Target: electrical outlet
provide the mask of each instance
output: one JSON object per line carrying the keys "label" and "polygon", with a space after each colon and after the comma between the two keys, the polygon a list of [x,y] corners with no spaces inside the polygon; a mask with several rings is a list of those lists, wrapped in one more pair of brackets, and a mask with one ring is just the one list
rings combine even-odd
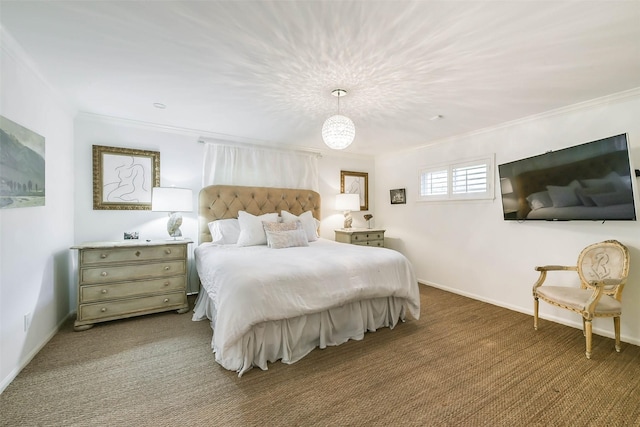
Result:
{"label": "electrical outlet", "polygon": [[30,326],[32,318],[32,313],[30,312],[25,314],[24,315],[24,332],[27,332]]}

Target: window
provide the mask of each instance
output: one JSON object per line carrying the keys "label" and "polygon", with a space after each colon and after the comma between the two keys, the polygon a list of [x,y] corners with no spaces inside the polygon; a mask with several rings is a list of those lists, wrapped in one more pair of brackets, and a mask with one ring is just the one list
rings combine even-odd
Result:
{"label": "window", "polygon": [[438,200],[462,200],[493,199],[494,195],[493,186],[493,178],[494,160],[492,156],[445,165],[422,168],[419,172],[419,185],[420,191],[419,200],[423,201]]}

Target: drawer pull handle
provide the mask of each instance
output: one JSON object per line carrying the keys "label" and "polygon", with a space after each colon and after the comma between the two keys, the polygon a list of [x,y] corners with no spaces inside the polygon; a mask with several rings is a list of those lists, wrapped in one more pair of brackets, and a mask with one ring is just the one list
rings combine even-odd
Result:
{"label": "drawer pull handle", "polygon": [[170,285],[170,282],[166,281],[168,282],[164,282],[164,285],[165,287]]}
{"label": "drawer pull handle", "polygon": [[103,313],[107,311],[107,308],[103,307],[102,309],[101,307],[101,312],[103,312]]}
{"label": "drawer pull handle", "polygon": [[166,298],[164,300],[165,303],[169,302],[169,300],[170,299]]}
{"label": "drawer pull handle", "polygon": [[171,254],[171,249],[165,249],[165,253],[167,254]]}
{"label": "drawer pull handle", "polygon": [[104,259],[107,258],[107,254],[103,253],[100,255],[100,258]]}
{"label": "drawer pull handle", "polygon": [[105,271],[103,271],[102,273],[101,271],[101,276],[105,277],[109,274]]}
{"label": "drawer pull handle", "polygon": [[107,294],[108,292],[108,290],[106,289],[104,289],[100,292],[103,294]]}
{"label": "drawer pull handle", "polygon": [[166,271],[170,270],[170,266],[165,266],[164,269]]}

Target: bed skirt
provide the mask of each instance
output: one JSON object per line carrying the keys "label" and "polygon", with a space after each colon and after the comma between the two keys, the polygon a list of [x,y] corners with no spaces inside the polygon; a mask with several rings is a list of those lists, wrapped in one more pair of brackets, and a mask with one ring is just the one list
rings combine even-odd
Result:
{"label": "bed skirt", "polygon": [[[239,378],[245,372],[256,366],[263,370],[267,370],[267,363],[280,360],[284,363],[291,364],[297,362],[318,346],[321,349],[342,344],[350,339],[357,340],[363,339],[365,332],[384,327],[392,328],[400,321],[405,321],[405,302],[404,298],[384,297],[355,302],[321,312],[282,320],[264,322],[256,325],[223,354],[215,348],[212,337],[212,346],[216,361],[226,369],[238,372]],[[200,292],[194,310],[193,321],[210,320],[211,326],[215,334],[215,307],[206,292]]]}

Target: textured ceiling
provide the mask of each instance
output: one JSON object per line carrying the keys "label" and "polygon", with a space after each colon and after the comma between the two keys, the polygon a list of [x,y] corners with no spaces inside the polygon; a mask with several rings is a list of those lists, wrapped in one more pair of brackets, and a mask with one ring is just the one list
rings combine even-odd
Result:
{"label": "textured ceiling", "polygon": [[[329,93],[339,86],[350,93],[340,101],[340,111],[356,123],[356,139],[346,152],[376,154],[423,145],[441,139],[622,91],[640,87],[640,1],[541,2],[537,1],[301,1],[297,2],[119,1],[0,1],[0,23],[29,56],[42,75],[79,111],[188,129],[231,140],[322,149],[321,129],[323,121],[337,111],[337,99]],[[156,101],[168,106],[162,110],[152,107]],[[443,120],[429,119],[442,114]]]}

